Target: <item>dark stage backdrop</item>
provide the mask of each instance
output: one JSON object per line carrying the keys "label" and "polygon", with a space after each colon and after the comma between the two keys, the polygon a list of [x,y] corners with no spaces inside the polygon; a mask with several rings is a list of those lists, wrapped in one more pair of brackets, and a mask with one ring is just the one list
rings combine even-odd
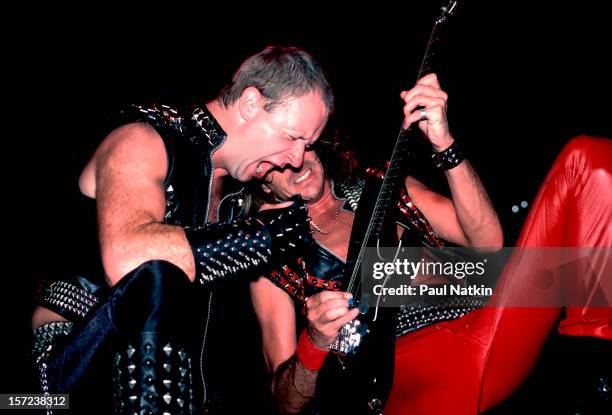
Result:
{"label": "dark stage backdrop", "polygon": [[[5,173],[7,235],[4,318],[11,334],[4,336],[7,348],[0,392],[25,392],[32,388],[28,370],[29,316],[32,307],[31,292],[34,280],[61,267],[63,261],[79,254],[78,241],[66,240],[72,234],[78,174],[97,142],[104,136],[103,121],[119,105],[132,102],[203,103],[217,92],[243,58],[269,44],[298,45],[310,51],[327,70],[337,97],[336,126],[348,135],[362,162],[375,165],[383,163],[401,124],[400,91],[412,86],[438,4],[437,0],[382,9],[357,9],[331,15],[321,8],[305,16],[304,10],[279,17],[261,11],[238,18],[199,10],[161,10],[152,18],[102,8],[84,13],[81,18],[69,18],[59,9],[29,20],[19,27],[24,39],[7,47],[14,74],[6,81],[16,97],[9,103],[16,115],[4,120],[11,132],[5,139],[5,163],[18,162]],[[563,144],[576,134],[583,133],[612,137],[610,122],[610,66],[608,60],[611,39],[607,11],[598,4],[582,1],[561,6],[560,2],[469,2],[461,9],[449,27],[436,68],[444,88],[449,94],[448,114],[452,133],[463,143],[489,191],[506,229],[506,245],[512,245],[528,209],[513,213],[511,207],[525,200],[530,204],[545,173]],[[417,142],[412,173],[436,189],[445,192],[443,176],[428,166],[429,150]]]}

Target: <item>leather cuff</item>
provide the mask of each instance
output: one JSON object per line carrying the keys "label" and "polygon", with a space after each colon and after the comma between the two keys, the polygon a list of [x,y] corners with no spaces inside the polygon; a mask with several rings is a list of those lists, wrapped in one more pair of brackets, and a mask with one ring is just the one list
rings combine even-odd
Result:
{"label": "leather cuff", "polygon": [[440,168],[444,170],[449,170],[455,167],[462,162],[465,158],[460,145],[455,140],[452,145],[443,151],[439,152],[433,152],[432,157],[435,167]]}
{"label": "leather cuff", "polygon": [[247,271],[254,275],[252,271],[263,264],[268,263],[272,255],[271,248],[272,244],[271,239],[263,224],[254,219],[247,219],[223,224],[210,224],[198,229],[186,230],[186,236],[192,248],[194,256],[198,281],[202,284],[210,283],[215,280],[235,277]]}

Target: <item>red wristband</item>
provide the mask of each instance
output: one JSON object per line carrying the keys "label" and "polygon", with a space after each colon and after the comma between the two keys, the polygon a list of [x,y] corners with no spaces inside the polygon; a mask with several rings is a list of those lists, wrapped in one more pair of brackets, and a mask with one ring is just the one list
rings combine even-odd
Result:
{"label": "red wristband", "polygon": [[319,371],[329,352],[329,349],[325,350],[320,349],[313,344],[308,336],[307,329],[305,329],[300,336],[297,344],[296,355],[304,367],[312,371]]}

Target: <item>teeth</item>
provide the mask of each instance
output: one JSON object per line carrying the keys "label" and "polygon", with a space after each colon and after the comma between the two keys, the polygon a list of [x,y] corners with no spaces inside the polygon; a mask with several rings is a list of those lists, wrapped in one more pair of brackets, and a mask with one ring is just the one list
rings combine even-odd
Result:
{"label": "teeth", "polygon": [[261,173],[263,170],[263,166],[260,164],[257,166],[256,173]]}
{"label": "teeth", "polygon": [[294,181],[295,184],[299,183],[303,181],[310,176],[311,172],[311,169],[308,169],[305,173]]}

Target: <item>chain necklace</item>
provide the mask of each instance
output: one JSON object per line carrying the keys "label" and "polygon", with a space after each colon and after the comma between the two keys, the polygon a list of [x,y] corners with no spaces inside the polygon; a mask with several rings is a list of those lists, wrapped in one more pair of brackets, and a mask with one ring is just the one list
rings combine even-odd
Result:
{"label": "chain necklace", "polygon": [[327,231],[326,231],[322,229],[314,223],[311,218],[309,223],[315,231],[320,233],[323,235],[328,235],[335,231],[338,225],[339,221],[338,222],[340,212],[341,210],[341,204],[339,204],[336,210],[336,212],[333,220],[331,229]]}

